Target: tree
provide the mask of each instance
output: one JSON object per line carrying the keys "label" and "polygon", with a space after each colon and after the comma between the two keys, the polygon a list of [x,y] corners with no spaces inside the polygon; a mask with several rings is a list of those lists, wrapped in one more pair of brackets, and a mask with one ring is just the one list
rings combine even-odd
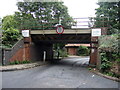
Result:
{"label": "tree", "polygon": [[16,30],[18,22],[16,21],[14,15],[9,15],[4,17],[3,16],[2,23],[2,27],[3,31],[2,34],[2,42],[3,46],[11,48],[18,40],[18,38],[20,38],[19,30],[17,28]]}
{"label": "tree", "polygon": [[0,17],[0,35],[2,32],[2,19]]}
{"label": "tree", "polygon": [[89,51],[88,47],[84,46],[79,46],[79,48],[77,50],[77,55],[81,55],[88,56],[90,51]]}
{"label": "tree", "polygon": [[74,23],[72,18],[69,15],[67,9],[67,7],[63,5],[63,2],[18,2],[17,5],[19,10],[20,11],[15,13],[16,20],[20,21],[19,22],[19,26],[23,29],[23,28],[26,29],[26,28],[29,29],[53,29],[54,27],[54,25],[58,24],[58,23],[61,18],[62,22],[61,22],[64,27],[66,28],[70,28],[70,25],[71,27],[73,23]]}
{"label": "tree", "polygon": [[0,17],[0,27],[2,24],[2,19]]}
{"label": "tree", "polygon": [[3,32],[3,34],[2,41],[3,39],[2,44],[6,46],[11,47],[16,43],[16,40],[17,42],[20,37],[19,31],[18,30],[11,27],[9,28]]}
{"label": "tree", "polygon": [[3,30],[7,30],[9,28],[17,28],[17,22],[14,17],[14,15],[9,15],[4,17],[3,16],[2,23],[2,28]]}
{"label": "tree", "polygon": [[0,45],[1,43],[2,31],[1,26],[2,28],[2,19],[0,17]]}
{"label": "tree", "polygon": [[[96,18],[97,16],[96,21],[95,23],[96,27],[101,27],[105,26],[105,27],[109,26],[110,27],[109,31],[109,35],[110,34],[116,33],[116,30],[120,30],[120,16],[119,18],[120,12],[120,2],[99,2],[98,4],[100,7],[96,9]],[[107,21],[105,22],[100,22],[102,21]]]}

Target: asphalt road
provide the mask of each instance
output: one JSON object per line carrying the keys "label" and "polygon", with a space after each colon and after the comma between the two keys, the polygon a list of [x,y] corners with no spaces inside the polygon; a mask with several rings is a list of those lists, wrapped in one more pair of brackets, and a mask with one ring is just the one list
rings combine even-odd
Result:
{"label": "asphalt road", "polygon": [[50,65],[41,66],[30,69],[22,70],[18,71],[4,72],[2,74],[2,87],[5,88],[118,88],[118,82],[113,81],[97,75],[91,72],[85,67],[88,63],[89,59],[89,57],[82,57],[84,58],[76,57],[70,57],[65,59]]}

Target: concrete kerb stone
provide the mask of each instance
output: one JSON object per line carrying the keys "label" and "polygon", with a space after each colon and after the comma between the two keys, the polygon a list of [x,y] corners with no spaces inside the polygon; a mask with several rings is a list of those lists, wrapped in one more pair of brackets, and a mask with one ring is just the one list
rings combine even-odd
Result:
{"label": "concrete kerb stone", "polygon": [[0,72],[12,71],[21,70],[32,68],[39,66],[45,65],[49,63],[47,62],[36,62],[34,63],[26,64],[12,65],[4,66],[0,66]]}
{"label": "concrete kerb stone", "polygon": [[120,79],[118,78],[105,75],[96,70],[89,70],[94,73],[95,73],[95,74],[106,78],[114,81],[120,82]]}

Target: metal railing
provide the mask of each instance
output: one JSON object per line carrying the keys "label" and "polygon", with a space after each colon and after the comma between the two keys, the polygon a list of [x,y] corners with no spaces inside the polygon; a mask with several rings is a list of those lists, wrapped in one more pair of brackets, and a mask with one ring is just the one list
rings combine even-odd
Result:
{"label": "metal railing", "polygon": [[[65,25],[62,23],[62,26],[66,29],[80,29],[78,28],[84,29],[95,28],[100,27],[98,28],[103,27],[109,27],[109,22],[110,22],[108,17],[98,17],[100,18],[94,17],[82,17],[78,18],[73,18],[73,22],[69,21],[66,22],[70,24],[70,25],[65,24],[67,25]],[[57,26],[59,22],[55,21],[45,22],[46,21],[36,20],[24,20],[22,21],[21,19],[20,23],[21,22],[20,28],[21,30],[25,29],[36,30],[52,30],[56,29],[56,25]],[[63,22],[65,21],[61,21]]]}

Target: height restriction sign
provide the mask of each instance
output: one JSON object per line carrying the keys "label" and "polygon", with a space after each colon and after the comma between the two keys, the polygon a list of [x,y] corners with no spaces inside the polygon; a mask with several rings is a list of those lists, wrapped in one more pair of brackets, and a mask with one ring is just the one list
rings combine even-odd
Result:
{"label": "height restriction sign", "polygon": [[62,34],[64,32],[64,28],[60,25],[58,27],[57,25],[56,31],[58,34]]}

